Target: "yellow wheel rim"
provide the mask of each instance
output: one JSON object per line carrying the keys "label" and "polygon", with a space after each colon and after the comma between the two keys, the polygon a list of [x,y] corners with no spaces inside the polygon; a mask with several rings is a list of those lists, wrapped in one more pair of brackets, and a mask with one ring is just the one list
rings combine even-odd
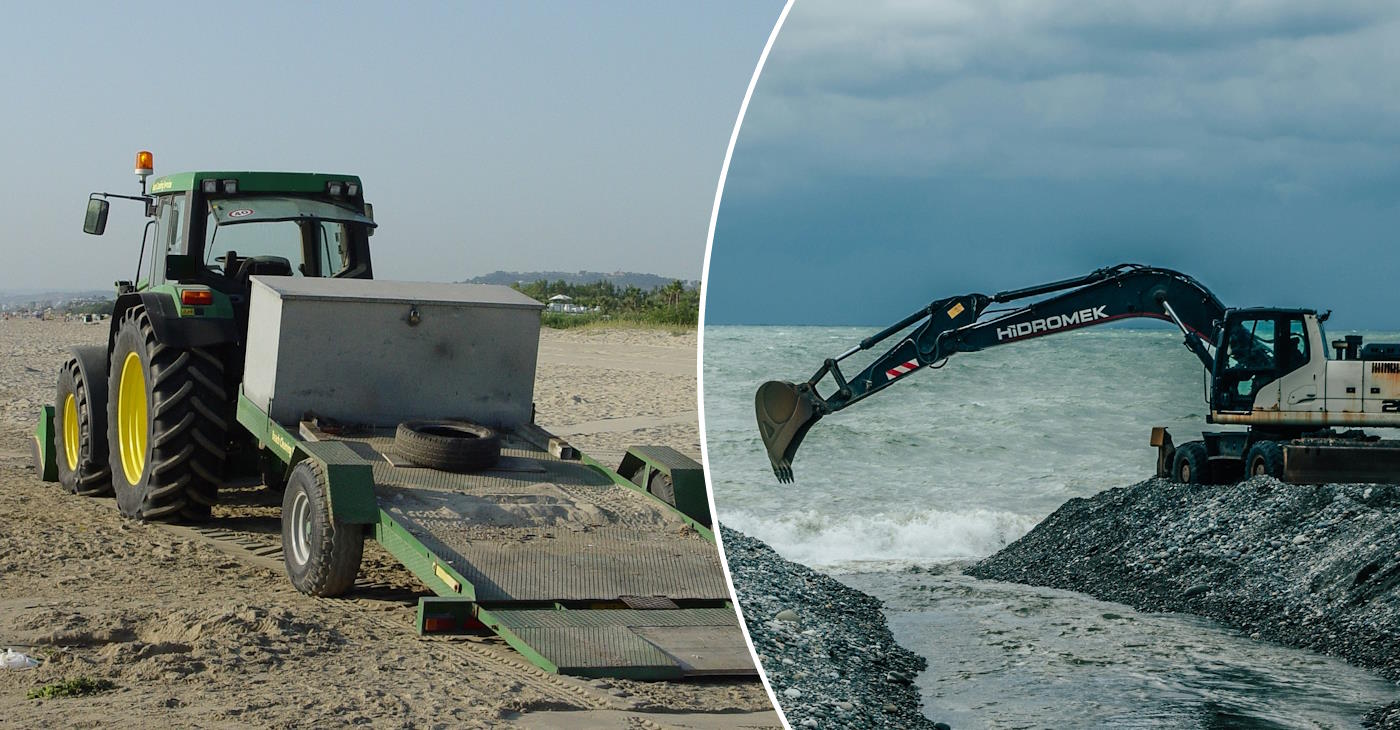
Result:
{"label": "yellow wheel rim", "polygon": [[80,436],[79,431],[79,423],[75,395],[70,393],[66,396],[63,406],[63,423],[64,449],[67,466],[70,471],[75,471],[78,465]]}
{"label": "yellow wheel rim", "polygon": [[146,458],[148,427],[147,397],[144,370],[138,353],[128,353],[122,366],[119,386],[117,424],[122,468],[128,483],[134,485],[139,482],[144,471]]}

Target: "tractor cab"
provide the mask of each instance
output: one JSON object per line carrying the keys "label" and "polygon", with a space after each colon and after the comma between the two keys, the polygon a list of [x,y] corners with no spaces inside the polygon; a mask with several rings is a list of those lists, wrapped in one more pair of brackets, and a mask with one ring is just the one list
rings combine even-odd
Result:
{"label": "tractor cab", "polygon": [[154,228],[148,285],[167,283],[201,284],[231,296],[237,303],[246,302],[252,275],[303,277],[372,278],[368,238],[375,225],[362,199],[359,179],[350,176],[297,173],[206,172],[178,174],[158,179],[152,184]]}
{"label": "tractor cab", "polygon": [[[226,299],[234,311],[246,308],[251,276],[373,278],[368,241],[375,226],[371,208],[365,201],[358,176],[277,172],[186,172],[156,178],[146,192],[145,179],[151,172],[151,155],[143,151],[138,157],[136,172],[143,182],[140,197],[98,193],[91,195],[84,231],[98,235],[104,231],[109,197],[144,200],[149,219],[143,234],[136,282],[118,282],[119,294],[171,288],[182,303],[218,304],[215,300]],[[184,295],[185,290],[207,294]]]}

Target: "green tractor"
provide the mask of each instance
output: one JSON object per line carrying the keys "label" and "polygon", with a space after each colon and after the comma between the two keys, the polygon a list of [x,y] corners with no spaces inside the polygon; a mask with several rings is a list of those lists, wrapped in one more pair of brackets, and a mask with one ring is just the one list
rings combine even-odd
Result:
{"label": "green tractor", "polygon": [[258,441],[233,425],[244,360],[251,276],[373,278],[368,241],[375,224],[356,176],[277,172],[189,172],[159,177],[145,188],[153,166],[150,152],[138,153],[136,171],[143,185],[140,197],[94,192],[89,199],[83,231],[100,236],[105,230],[111,197],[143,202],[146,216],[135,281],[118,281],[107,346],[75,347],[59,373],[51,430],[58,481],[71,492],[92,496],[113,494],[123,516],[158,521],[207,521],[222,483],[260,476],[273,487],[285,482],[282,462],[261,451]]}

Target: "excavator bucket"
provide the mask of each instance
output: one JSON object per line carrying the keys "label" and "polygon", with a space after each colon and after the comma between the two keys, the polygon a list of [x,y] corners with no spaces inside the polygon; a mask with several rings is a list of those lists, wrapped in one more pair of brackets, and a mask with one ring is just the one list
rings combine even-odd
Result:
{"label": "excavator bucket", "polygon": [[817,398],[806,385],[800,386],[781,381],[768,381],[761,385],[755,396],[755,411],[761,437],[765,446],[774,472],[780,482],[789,483],[793,482],[792,460],[798,447],[812,425],[822,417],[823,413],[819,407]]}

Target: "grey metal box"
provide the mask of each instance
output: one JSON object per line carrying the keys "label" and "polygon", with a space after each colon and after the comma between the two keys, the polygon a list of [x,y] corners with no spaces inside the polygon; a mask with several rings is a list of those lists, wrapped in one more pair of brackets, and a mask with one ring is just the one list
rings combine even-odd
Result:
{"label": "grey metal box", "polygon": [[243,388],[246,396],[281,424],[296,424],[307,411],[348,423],[387,425],[418,418],[463,418],[494,427],[513,427],[530,422],[542,304],[505,286],[254,276],[252,286]]}

